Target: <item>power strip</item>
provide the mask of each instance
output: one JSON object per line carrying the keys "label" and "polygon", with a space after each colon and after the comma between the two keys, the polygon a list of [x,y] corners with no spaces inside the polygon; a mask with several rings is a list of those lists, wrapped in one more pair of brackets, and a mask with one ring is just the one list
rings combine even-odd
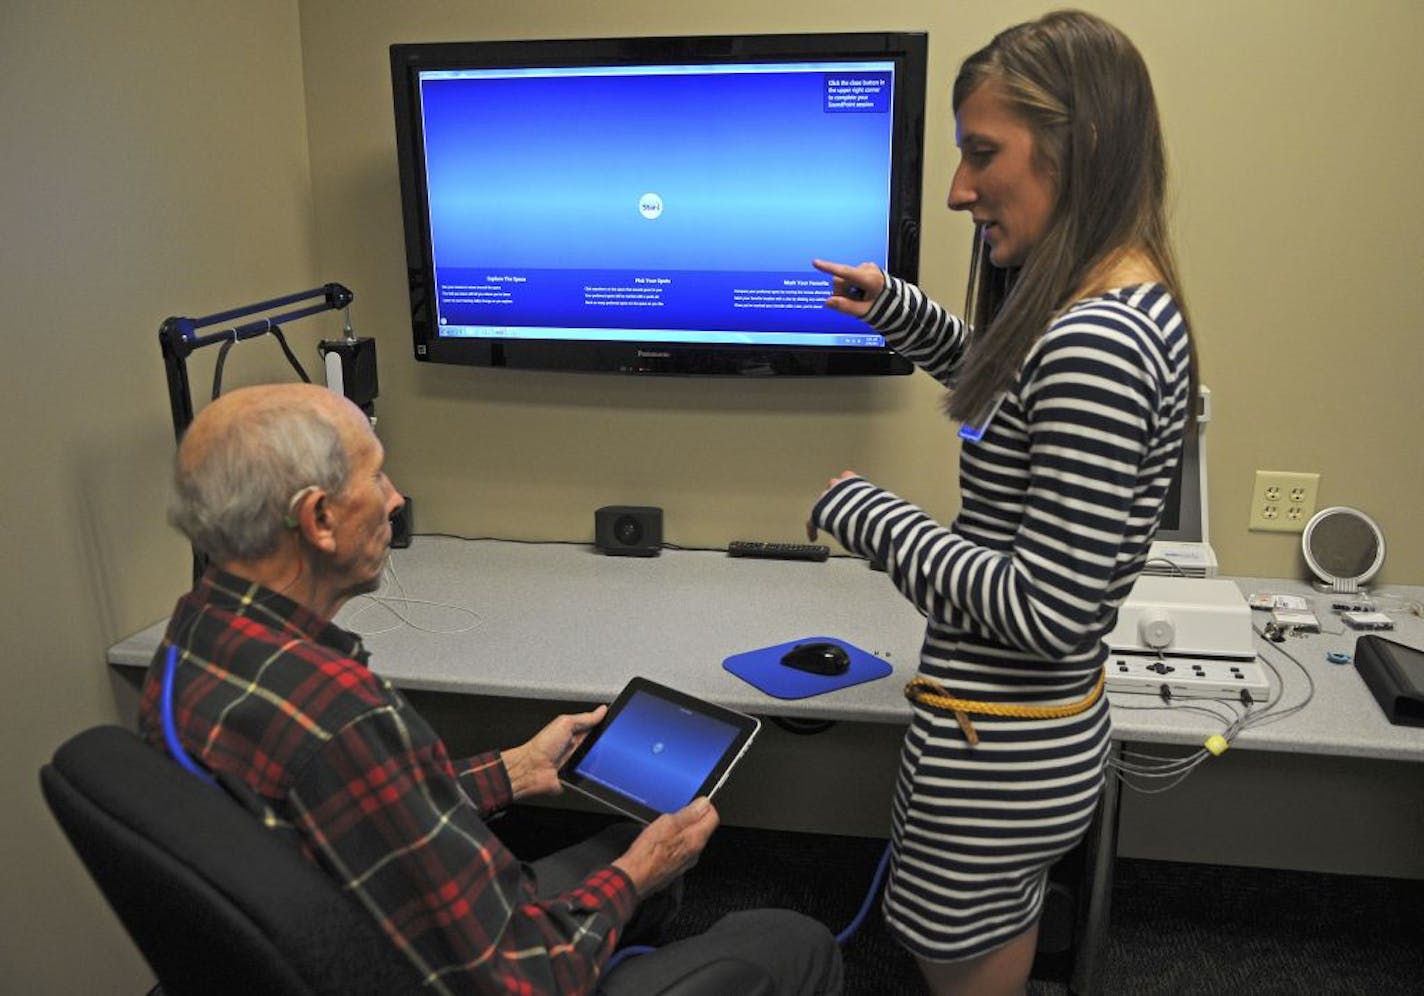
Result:
{"label": "power strip", "polygon": [[1165,684],[1173,698],[1200,698],[1239,701],[1242,689],[1248,691],[1254,703],[1263,704],[1269,700],[1271,688],[1264,669],[1257,659],[1222,659],[1124,654],[1117,651],[1106,662],[1106,689],[1110,692],[1149,694],[1159,697]]}

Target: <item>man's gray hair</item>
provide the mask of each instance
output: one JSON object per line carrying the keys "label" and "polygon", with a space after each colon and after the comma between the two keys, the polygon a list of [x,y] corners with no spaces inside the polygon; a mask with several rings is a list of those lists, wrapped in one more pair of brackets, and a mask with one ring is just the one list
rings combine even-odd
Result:
{"label": "man's gray hair", "polygon": [[285,521],[293,495],[313,484],[334,495],[344,491],[349,471],[349,459],[340,434],[330,415],[309,404],[279,407],[262,406],[211,431],[202,452],[186,458],[182,447],[175,463],[174,492],[169,509],[169,522],[186,536],[195,547],[219,563],[259,559],[274,552],[288,527]]}

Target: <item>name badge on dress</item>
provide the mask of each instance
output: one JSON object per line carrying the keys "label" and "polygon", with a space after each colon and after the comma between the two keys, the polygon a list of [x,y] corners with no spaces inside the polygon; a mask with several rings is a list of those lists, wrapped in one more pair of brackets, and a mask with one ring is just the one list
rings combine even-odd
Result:
{"label": "name badge on dress", "polygon": [[1007,395],[1001,393],[979,425],[973,426],[966,423],[959,428],[958,435],[961,439],[972,442],[980,441],[988,429],[993,419],[1001,407]]}

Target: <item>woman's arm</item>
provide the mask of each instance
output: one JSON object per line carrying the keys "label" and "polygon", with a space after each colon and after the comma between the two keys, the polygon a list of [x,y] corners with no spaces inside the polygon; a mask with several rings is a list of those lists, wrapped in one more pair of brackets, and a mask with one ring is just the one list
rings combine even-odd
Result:
{"label": "woman's arm", "polygon": [[[1006,550],[984,547],[939,524],[918,507],[857,477],[830,487],[813,509],[812,520],[849,549],[882,562],[899,589],[922,611],[949,624],[974,629],[1041,657],[1062,659],[1093,651],[1107,616],[1103,609],[1130,536],[1147,533],[1159,510],[1136,507],[1142,470],[1149,457],[1152,420],[1159,388],[1134,338],[1099,329],[1071,326],[1047,335],[1026,363],[1022,385],[1022,423],[1010,425],[1006,416],[980,444],[985,453],[976,494],[993,508],[993,488],[1002,489],[1007,503],[1022,501],[1023,512]],[[995,447],[1027,452],[1027,466],[996,460]]]}

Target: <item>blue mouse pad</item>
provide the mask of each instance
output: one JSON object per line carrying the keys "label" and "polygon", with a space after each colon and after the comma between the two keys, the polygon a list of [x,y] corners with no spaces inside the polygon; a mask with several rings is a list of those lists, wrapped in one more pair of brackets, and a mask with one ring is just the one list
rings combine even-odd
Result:
{"label": "blue mouse pad", "polygon": [[[765,693],[780,699],[801,699],[881,678],[891,673],[893,669],[889,663],[845,641],[825,636],[809,636],[784,643],[730,656],[724,660],[723,667]],[[841,675],[825,676],[796,669],[781,663],[781,658],[798,644],[821,642],[836,644],[848,653],[850,661],[847,671]]]}

